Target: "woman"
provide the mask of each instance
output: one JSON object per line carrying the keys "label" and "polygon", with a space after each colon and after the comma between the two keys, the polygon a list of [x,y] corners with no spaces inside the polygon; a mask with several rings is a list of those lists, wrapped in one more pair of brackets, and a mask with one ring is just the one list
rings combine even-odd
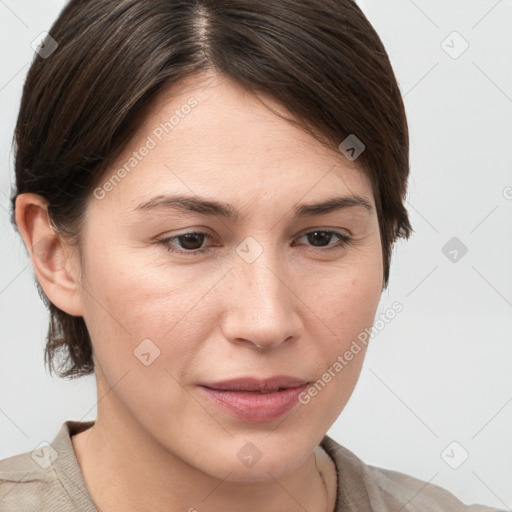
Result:
{"label": "woman", "polygon": [[268,1],[71,0],[59,16],[27,75],[16,131],[16,191],[13,195],[13,219],[30,253],[41,294],[51,313],[45,356],[48,366],[66,379],[95,373],[98,393],[97,420],[89,422],[66,421],[50,446],[0,461],[0,501],[3,510],[101,511],[306,511],[405,510],[488,511],[488,506],[467,506],[443,489],[397,472],[369,466],[325,434],[347,404],[360,373],[366,349],[363,334],[372,326],[381,293],[387,286],[393,242],[412,231],[404,204],[409,167],[407,122],[398,86],[382,42],[356,4],[348,0]]}

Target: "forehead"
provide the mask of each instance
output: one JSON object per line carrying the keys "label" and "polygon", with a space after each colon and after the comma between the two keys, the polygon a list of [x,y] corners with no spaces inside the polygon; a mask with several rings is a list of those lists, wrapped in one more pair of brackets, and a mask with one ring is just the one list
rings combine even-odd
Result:
{"label": "forehead", "polygon": [[231,204],[238,198],[244,203],[260,202],[262,207],[288,200],[296,203],[299,199],[312,200],[329,195],[343,194],[366,195],[369,202],[373,203],[370,184],[365,173],[336,150],[329,150],[312,136],[270,110],[271,109],[286,117],[292,117],[281,106],[268,97],[257,97],[225,77],[215,76],[202,76],[163,90],[151,105],[133,138],[105,175],[103,183],[116,174],[122,174],[122,180],[118,180],[109,197],[125,210],[136,208],[141,199],[167,193],[232,198]]}

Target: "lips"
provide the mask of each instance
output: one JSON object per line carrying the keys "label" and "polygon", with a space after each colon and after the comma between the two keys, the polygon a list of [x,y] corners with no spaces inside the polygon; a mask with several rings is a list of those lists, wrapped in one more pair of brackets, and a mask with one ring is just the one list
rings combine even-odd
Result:
{"label": "lips", "polygon": [[265,379],[260,379],[249,377],[228,380],[201,384],[202,386],[218,390],[250,391],[269,392],[277,391],[281,389],[296,387],[308,383],[304,380],[285,376],[276,376]]}
{"label": "lips", "polygon": [[244,421],[257,422],[266,422],[274,420],[291,410],[298,401],[299,394],[308,387],[309,383],[303,379],[285,376],[277,376],[265,379],[260,379],[249,377],[200,384],[199,388],[202,394],[222,410]]}

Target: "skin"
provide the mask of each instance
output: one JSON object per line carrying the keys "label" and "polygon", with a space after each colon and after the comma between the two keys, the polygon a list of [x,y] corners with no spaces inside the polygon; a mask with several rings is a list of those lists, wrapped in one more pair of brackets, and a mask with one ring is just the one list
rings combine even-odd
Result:
{"label": "skin", "polygon": [[[372,326],[382,289],[382,254],[378,222],[371,186],[364,173],[338,151],[326,149],[310,135],[270,112],[264,103],[284,112],[272,99],[255,97],[223,76],[217,76],[205,87],[203,80],[191,79],[163,92],[103,182],[143,145],[153,130],[193,96],[199,102],[102,200],[91,196],[86,209],[81,256],[50,228],[43,198],[30,193],[18,196],[15,217],[33,262],[37,277],[49,299],[65,312],[84,317],[93,345],[98,395],[97,420],[92,428],[71,438],[90,494],[100,511],[220,511],[303,510],[323,512],[333,509],[336,497],[336,467],[318,444],[346,405],[358,380],[365,355],[365,347],[307,405],[299,404],[278,420],[260,423],[243,421],[222,410],[199,393],[198,383],[247,376],[263,378],[281,374],[316,382],[366,327]],[[232,204],[240,212],[237,221],[165,208],[149,212],[134,211],[137,205],[157,195],[174,193],[197,195]],[[295,220],[290,215],[294,206],[352,193],[364,197],[373,207],[372,213],[358,206]],[[159,240],[192,231],[207,232],[213,238],[196,241],[196,247],[212,249],[196,256],[169,252]],[[147,367],[133,353],[144,339],[150,339],[161,354]],[[248,237],[255,238],[263,252],[250,264],[235,249]],[[256,464],[247,468],[236,455],[250,441],[263,454]],[[303,235],[315,230],[335,230],[352,237],[342,248],[335,234],[324,242]],[[175,238],[167,244],[186,252],[185,240]],[[327,480],[327,499],[319,469]]]}

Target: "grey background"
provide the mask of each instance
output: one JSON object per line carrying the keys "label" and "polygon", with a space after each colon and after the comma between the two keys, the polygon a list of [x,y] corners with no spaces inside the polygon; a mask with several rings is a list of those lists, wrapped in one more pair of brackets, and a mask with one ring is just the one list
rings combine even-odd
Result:
{"label": "grey background", "polygon": [[[511,40],[512,1],[478,0],[366,0],[358,2],[385,44],[404,95],[411,135],[411,175],[407,205],[415,232],[410,240],[395,248],[389,289],[383,294],[379,311],[385,311],[396,299],[403,304],[403,311],[373,338],[355,393],[328,434],[370,464],[401,471],[448,489],[466,503],[477,502],[503,508],[512,508],[512,335],[512,49]],[[31,42],[51,26],[64,1],[0,0],[0,236],[0,458],[36,448],[42,441],[51,442],[63,421],[95,419],[96,405],[94,377],[69,382],[49,378],[43,367],[43,346],[49,317],[36,291],[32,266],[20,238],[14,232],[9,221],[9,198],[13,173],[11,140],[24,79],[33,54]],[[455,236],[469,251],[454,263],[441,250]],[[444,461],[458,461],[465,449],[470,457],[455,470]],[[454,30],[470,45],[460,56],[463,41]]]}

